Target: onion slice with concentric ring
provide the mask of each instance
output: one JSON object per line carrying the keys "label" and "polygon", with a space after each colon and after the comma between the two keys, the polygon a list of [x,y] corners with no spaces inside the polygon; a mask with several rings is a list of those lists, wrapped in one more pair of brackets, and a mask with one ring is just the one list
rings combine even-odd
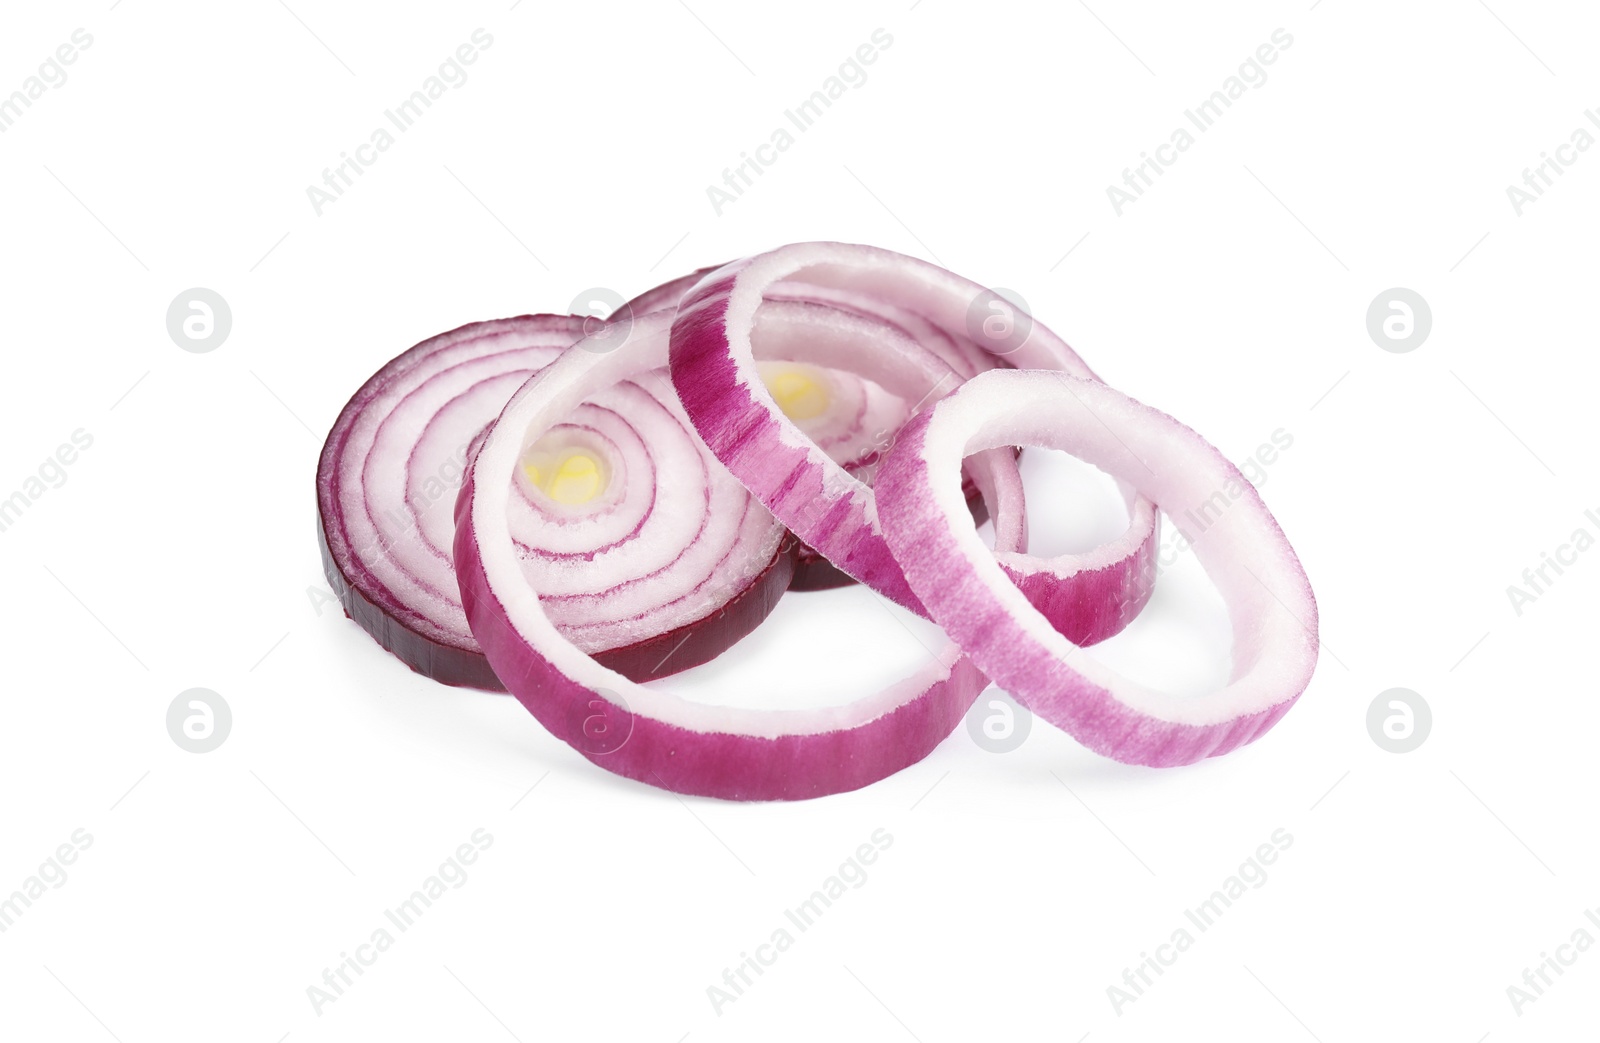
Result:
{"label": "onion slice with concentric ring", "polygon": [[[709,660],[754,628],[770,611],[790,579],[791,557],[781,546],[786,532],[710,455],[687,422],[663,372],[597,390],[592,399],[577,404],[507,477],[512,525],[524,574],[546,591],[550,615],[579,648],[633,678],[663,676]],[[318,501],[325,572],[350,617],[414,670],[447,684],[502,689],[468,626],[451,557],[455,497],[477,439],[517,388],[583,336],[583,317],[544,315],[476,323],[426,341],[386,364],[349,401],[329,434],[318,469]]]}

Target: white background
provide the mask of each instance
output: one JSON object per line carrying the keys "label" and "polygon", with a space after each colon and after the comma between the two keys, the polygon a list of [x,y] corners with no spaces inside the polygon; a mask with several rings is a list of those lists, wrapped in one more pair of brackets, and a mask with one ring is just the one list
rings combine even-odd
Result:
{"label": "white background", "polygon": [[[1600,154],[1587,153],[1519,217],[1505,192],[1600,105],[1593,15],[1576,4],[1324,0],[1320,4],[888,3],[389,4],[119,2],[10,9],[0,42],[0,93],[14,90],[80,26],[94,43],[0,139],[5,322],[0,496],[10,495],[79,427],[95,443],[0,539],[6,659],[0,894],[19,886],[78,828],[94,843],[0,938],[0,1015],[7,1038],[81,1040],[550,1039],[701,1040],[1566,1040],[1594,1034],[1600,953],[1591,950],[1520,1014],[1506,991],[1600,907],[1594,822],[1596,553],[1587,554],[1519,617],[1505,591],[1600,508],[1595,470],[1593,288]],[[1325,642],[1317,676],[1299,705],[1263,741],[1220,760],[1166,772],[1117,766],[1040,723],[1016,753],[988,754],[960,730],[921,764],[859,792],[785,807],[686,800],[605,774],[553,739],[511,698],[441,688],[412,675],[317,598],[312,475],[321,438],[359,381],[410,343],[473,319],[553,309],[597,284],[629,295],[690,268],[808,238],[874,242],[1017,291],[1114,385],[1185,420],[1238,461],[1281,426],[1295,438],[1262,487],[1316,586]],[[766,628],[715,668],[779,703],[817,686],[871,688],[924,655],[866,594],[791,596]],[[1142,624],[1106,653],[1175,684],[1219,674],[1226,653],[1184,562]],[[480,26],[494,42],[454,89],[319,218],[304,192]],[[1254,88],[1119,218],[1105,192],[1281,26],[1294,40]],[[719,217],[705,192],[881,26],[894,41],[854,88]],[[734,1003],[716,1011],[706,992],[879,827],[894,843],[853,889]],[[1279,828],[1295,839],[1276,865],[1139,1000],[1116,1011],[1106,992]],[[494,846],[340,998],[316,1012],[306,992],[480,826]],[[199,285],[232,304],[232,335],[210,355],[181,352],[164,328],[169,302]],[[214,753],[188,754],[167,736],[167,705],[196,685],[226,697],[234,730]],[[1367,705],[1397,685],[1432,705],[1433,734],[1412,754],[1385,753],[1366,732]],[[1397,285],[1427,298],[1434,328],[1418,351],[1386,353],[1366,333],[1368,304]],[[1037,508],[1035,532],[1062,547],[1090,537]]]}

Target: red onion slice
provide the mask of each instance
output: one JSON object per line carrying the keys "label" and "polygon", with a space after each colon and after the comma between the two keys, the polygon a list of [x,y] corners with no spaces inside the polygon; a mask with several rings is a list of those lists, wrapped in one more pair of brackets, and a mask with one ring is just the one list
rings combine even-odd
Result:
{"label": "red onion slice", "polygon": [[470,466],[458,510],[455,555],[467,617],[490,662],[522,703],[553,733],[595,763],[618,774],[677,792],[743,800],[799,799],[859,788],[921,759],[954,729],[987,680],[951,646],[926,669],[887,689],[845,705],[813,710],[747,710],[697,703],[659,688],[638,685],[585,655],[551,620],[545,601],[525,573],[511,521],[516,491],[507,480],[527,451],[582,403],[604,389],[640,379],[667,362],[669,313],[637,318],[626,343],[612,352],[588,351],[582,342],[535,375],[510,400]]}
{"label": "red onion slice", "polygon": [[[552,618],[585,650],[632,677],[660,676],[709,660],[767,616],[790,577],[792,562],[779,548],[785,532],[704,450],[661,372],[647,382],[600,389],[592,401],[578,404],[535,455],[548,470],[537,487],[524,467],[508,480],[516,492],[510,517],[528,576],[551,592]],[[468,627],[450,554],[456,493],[478,437],[520,385],[582,336],[583,317],[526,316],[470,325],[426,341],[388,363],[351,398],[330,433],[318,469],[318,497],[325,572],[351,618],[414,670],[448,684],[502,689]]]}
{"label": "red onion slice", "polygon": [[[761,317],[778,304],[766,295],[817,295],[851,301],[862,310],[896,316],[891,332],[868,335],[839,319],[828,325],[841,341],[831,349],[838,360],[915,403],[936,398],[957,386],[965,372],[952,366],[965,360],[966,372],[1000,364],[975,357],[972,349],[992,328],[972,321],[975,303],[999,300],[990,291],[936,266],[881,249],[837,243],[806,243],[731,263],[707,276],[681,298],[672,332],[671,375],[690,418],[718,458],[791,530],[840,569],[906,607],[926,615],[884,541],[871,489],[847,473],[785,416],[759,378],[755,358],[763,351],[788,351],[771,345]],[[1126,535],[1094,554],[1044,559],[1008,558],[1024,588],[1062,632],[1085,644],[1114,634],[1144,606],[1154,585],[1157,514],[1126,487],[1132,520]],[[1006,363],[1062,371],[1093,379],[1095,375],[1064,341],[1014,308],[1014,325],[992,342]],[[929,347],[938,337],[950,345],[948,360]]]}
{"label": "red onion slice", "polygon": [[[1094,381],[1057,373],[997,371],[980,375],[909,423],[880,469],[876,488],[885,537],[905,570],[906,580],[941,626],[994,681],[1042,718],[1067,730],[1090,748],[1119,761],[1152,766],[1180,765],[1223,754],[1258,737],[1280,719],[1310,682],[1318,653],[1316,605],[1307,577],[1289,543],[1251,483],[1220,453],[1182,423]],[[1183,699],[1148,689],[1100,665],[1050,626],[966,524],[958,466],[971,452],[1012,444],[1065,450],[1136,486],[1172,516],[1211,519],[1205,531],[1185,534],[1228,606],[1235,637],[1232,679],[1224,689],[1201,699]],[[1213,501],[1225,489],[1232,504],[1219,514]]]}

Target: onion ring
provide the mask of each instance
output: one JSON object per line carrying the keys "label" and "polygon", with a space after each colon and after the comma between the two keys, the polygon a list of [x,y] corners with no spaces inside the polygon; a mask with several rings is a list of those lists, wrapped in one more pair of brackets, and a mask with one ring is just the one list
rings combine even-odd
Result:
{"label": "onion ring", "polygon": [[[1316,602],[1301,563],[1254,487],[1221,453],[1182,423],[1094,381],[1059,373],[996,371],[978,376],[910,422],[880,468],[876,489],[885,538],[905,570],[906,581],[949,636],[996,682],[1020,703],[1101,754],[1128,763],[1155,766],[1180,765],[1223,754],[1257,738],[1281,718],[1309,684],[1318,655]],[[1185,535],[1227,604],[1235,636],[1233,677],[1224,689],[1205,698],[1183,699],[1148,689],[1102,666],[1047,624],[965,522],[957,466],[971,452],[1014,444],[1066,450],[1137,486],[1172,516],[1206,519],[1204,531]]]}
{"label": "onion ring", "polygon": [[[755,348],[769,291],[809,293],[814,286],[833,296],[847,295],[872,310],[893,309],[922,322],[965,353],[972,369],[981,369],[968,349],[991,329],[972,320],[977,303],[1000,300],[988,290],[933,265],[874,247],[806,242],[731,263],[706,276],[681,298],[672,332],[671,375],[688,415],[713,452],[784,524],[838,568],[907,608],[927,616],[885,542],[871,488],[845,471],[786,417],[755,372]],[[1123,484],[1130,506],[1130,527],[1099,554],[1007,559],[1025,590],[1063,633],[1085,645],[1111,635],[1135,616],[1153,590],[1158,532],[1157,513]],[[992,343],[1005,362],[1097,378],[1064,341],[1013,307],[1009,332]],[[913,364],[912,346],[928,347],[926,329],[920,340],[913,334],[856,341],[856,370],[883,383]],[[948,359],[921,368],[932,381],[927,399],[952,390],[964,377]]]}
{"label": "onion ring", "polygon": [[802,799],[859,788],[921,759],[954,729],[987,681],[951,644],[927,667],[891,687],[842,706],[813,710],[746,710],[700,704],[657,688],[640,686],[589,658],[550,621],[541,595],[521,569],[508,513],[514,491],[505,479],[528,448],[595,391],[640,377],[667,362],[670,312],[636,319],[626,344],[611,352],[586,351],[582,342],[535,375],[514,394],[472,461],[458,508],[454,556],[468,619],[490,662],[524,706],[557,737],[606,770],[676,792],[742,800]]}

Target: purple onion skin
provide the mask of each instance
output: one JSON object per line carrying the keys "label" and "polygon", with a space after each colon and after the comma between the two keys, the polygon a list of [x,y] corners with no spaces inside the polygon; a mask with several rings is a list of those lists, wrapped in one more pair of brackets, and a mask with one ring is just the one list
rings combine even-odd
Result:
{"label": "purple onion skin", "polygon": [[325,576],[347,616],[371,636],[379,645],[417,673],[446,685],[504,692],[504,687],[481,652],[441,643],[419,634],[367,598],[339,569],[330,552],[324,529],[326,523],[319,517],[317,536]]}
{"label": "purple onion skin", "polygon": [[841,571],[814,549],[802,543],[797,545],[794,554],[793,576],[788,589],[794,592],[802,592],[836,589],[856,584],[856,580]]}
{"label": "purple onion skin", "polygon": [[1006,573],[1028,599],[1062,635],[1075,644],[1085,647],[1104,641],[1125,629],[1144,608],[1154,592],[1154,579],[1159,551],[1158,539],[1152,538],[1138,547],[1133,559],[1115,563],[1100,569],[1078,572],[1065,580],[1053,575],[1040,573],[1019,575],[1007,567]]}
{"label": "purple onion skin", "polygon": [[[743,801],[800,800],[859,789],[923,759],[956,728],[988,681],[963,657],[926,697],[914,699],[856,729],[766,738],[691,730],[635,714],[558,671],[515,631],[489,585],[470,520],[458,526],[454,554],[466,612],[473,632],[498,672],[513,679],[512,692],[549,731],[597,765],[616,774],[677,793]],[[598,717],[625,735],[620,744],[601,753],[583,730],[585,723]],[[472,479],[463,488],[463,503],[470,503]]]}

